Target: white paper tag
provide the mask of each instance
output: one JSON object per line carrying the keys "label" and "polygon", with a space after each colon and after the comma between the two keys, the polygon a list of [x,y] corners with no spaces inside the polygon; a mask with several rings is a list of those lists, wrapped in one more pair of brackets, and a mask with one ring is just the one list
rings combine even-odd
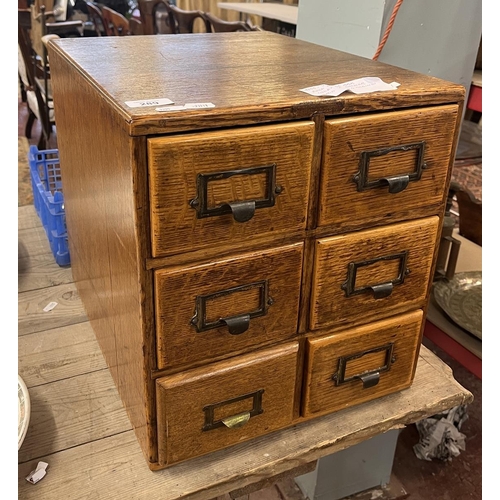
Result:
{"label": "white paper tag", "polygon": [[211,103],[187,103],[183,106],[187,109],[199,109],[214,108],[215,106],[215,104]]}
{"label": "white paper tag", "polygon": [[57,302],[50,302],[50,303],[46,305],[43,309],[44,312],[48,312],[55,308],[58,304]]}
{"label": "white paper tag", "polygon": [[142,107],[157,106],[162,105],[173,104],[173,101],[167,98],[159,98],[155,99],[149,99],[133,101],[126,101],[125,104],[131,108]]}
{"label": "white paper tag", "polygon": [[216,104],[210,103],[187,103],[184,105],[168,106],[156,108],[156,111],[161,111],[159,112],[168,111],[176,111],[192,109],[201,109],[214,108]]}
{"label": "white paper tag", "polygon": [[184,106],[180,105],[176,105],[174,106],[167,106],[163,107],[155,108],[156,111],[178,111],[187,109]]}
{"label": "white paper tag", "polygon": [[41,480],[46,474],[46,470],[48,466],[48,463],[40,461],[37,465],[36,469],[32,471],[28,474],[25,479],[29,482],[33,484],[35,484]]}
{"label": "white paper tag", "polygon": [[344,92],[349,91],[356,94],[369,93],[379,91],[395,90],[401,85],[396,82],[386,83],[377,77],[365,77],[335,85],[329,85],[323,84],[302,89],[299,90],[314,96],[325,96],[334,97],[339,95]]}

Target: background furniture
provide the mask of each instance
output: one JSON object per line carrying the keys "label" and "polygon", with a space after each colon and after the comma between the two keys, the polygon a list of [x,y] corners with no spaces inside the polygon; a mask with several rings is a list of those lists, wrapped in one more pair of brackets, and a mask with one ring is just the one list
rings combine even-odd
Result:
{"label": "background furniture", "polygon": [[248,2],[217,2],[218,9],[233,11],[243,14],[254,16],[258,16],[261,20],[262,29],[293,37],[295,36],[298,12],[298,6],[282,3],[260,2],[256,3]]}
{"label": "background furniture", "polygon": [[100,8],[102,16],[104,23],[104,28],[106,32],[107,36],[126,36],[131,34],[129,21],[126,17],[110,8],[104,5],[101,5]]}
{"label": "background furniture", "polygon": [[[55,262],[42,226],[32,204],[18,209],[19,243],[19,282],[18,359],[19,373],[27,384],[33,404],[28,432],[18,455],[18,495],[25,500],[59,500],[65,497],[71,498],[78,492],[84,497],[100,496],[105,491],[110,498],[147,498],[151,500],[170,500],[194,497],[207,500],[231,491],[235,497],[273,482],[284,476],[301,474],[318,459],[393,428],[397,428],[461,403],[471,402],[471,395],[454,380],[451,370],[430,351],[422,348],[414,383],[410,389],[312,421],[261,439],[250,447],[244,444],[238,446],[229,454],[223,451],[214,456],[179,465],[166,471],[153,472],[145,465],[143,455],[78,295],[70,268],[61,268]],[[47,475],[35,487],[24,479],[40,460],[50,463]],[[49,314],[42,309],[52,300],[59,304]],[[303,470],[295,472],[299,463]]]}

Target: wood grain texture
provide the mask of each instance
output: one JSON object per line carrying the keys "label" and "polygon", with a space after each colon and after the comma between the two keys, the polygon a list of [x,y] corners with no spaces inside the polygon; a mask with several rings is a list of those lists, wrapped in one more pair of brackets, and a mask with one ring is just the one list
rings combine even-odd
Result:
{"label": "wood grain texture", "polygon": [[145,346],[150,344],[144,338],[143,310],[148,307],[142,299],[147,294],[141,289],[144,285],[138,249],[140,238],[137,234],[137,201],[133,196],[138,183],[134,171],[137,165],[134,153],[141,148],[128,135],[117,117],[92,86],[88,85],[59,54],[54,52],[50,55],[55,107],[58,115],[58,140],[69,242],[73,275],[100,345],[148,461],[156,461],[156,441],[153,437],[154,429],[147,423],[154,418],[152,384],[147,377],[151,370],[152,357],[144,355]]}
{"label": "wood grain texture", "polygon": [[[159,270],[155,272],[156,320],[157,329],[158,369],[175,367],[213,360],[285,340],[296,335],[298,317],[303,243],[265,251],[241,254],[234,258],[186,268]],[[272,302],[263,304],[266,310],[265,315],[251,318],[248,330],[238,335],[230,335],[226,325],[199,332],[191,322],[195,312],[197,297],[213,294],[258,282],[267,282],[268,297]],[[264,288],[260,287],[241,292],[234,292],[206,302],[205,322],[214,322],[220,319],[253,312],[262,307],[260,294]]]}
{"label": "wood grain texture", "polygon": [[[317,240],[316,247],[311,307],[310,328],[315,329],[328,326],[355,325],[410,309],[423,307],[427,300],[427,290],[439,223],[438,217],[431,217],[424,219],[396,224],[375,229]],[[410,270],[402,283],[394,285],[391,295],[377,300],[369,290],[362,293],[348,296],[341,287],[348,280],[348,267],[351,262],[359,263],[393,255],[402,252],[407,252],[406,268]],[[365,266],[356,278],[355,288],[385,283],[396,278],[398,275],[390,261]]]}
{"label": "wood grain texture", "polygon": [[[309,338],[303,401],[303,415],[307,417],[341,409],[373,399],[405,388],[410,385],[423,315],[420,310],[353,329],[317,338]],[[340,382],[340,358],[359,357],[345,362],[345,379],[386,366],[385,352],[374,352],[363,355],[367,351],[388,345],[392,344],[392,356],[395,362],[389,362],[389,370],[379,371],[380,379],[374,387],[364,388],[361,380],[356,379],[337,385],[332,377],[335,373]]]}
{"label": "wood grain texture", "polygon": [[[33,421],[19,454],[18,462],[25,462],[43,456],[120,433],[131,429],[130,421],[124,413],[122,401],[115,389],[114,383],[109,371],[105,369],[90,373],[76,376],[51,383],[29,388],[31,403],[31,417]],[[75,400],[73,395],[81,392],[92,394],[90,398]]]}
{"label": "wood grain texture", "polygon": [[[21,336],[49,329],[77,324],[88,320],[87,316],[74,283],[70,283],[51,287],[47,290],[43,289],[30,290],[19,294],[18,299],[19,318],[18,321],[18,335]],[[46,312],[42,310],[52,302],[56,302],[57,305],[52,309]]]}
{"label": "wood grain texture", "polygon": [[[95,86],[132,135],[157,134],[186,130],[222,127],[307,118],[316,113],[331,115],[457,102],[464,100],[465,90],[463,86],[299,40],[268,32],[197,34],[177,36],[164,35],[137,37],[98,37],[83,40],[63,39],[49,42],[49,58],[57,52],[83,73],[89,84]],[[375,74],[386,82],[397,81],[401,84],[396,91],[356,95],[344,94],[335,98],[318,98],[304,93],[299,90],[323,82],[335,84],[351,80],[367,74]],[[167,97],[178,104],[197,102],[213,102],[217,107],[207,110],[187,110],[180,112],[156,112],[155,107],[129,108],[124,101]]]}
{"label": "wood grain texture", "polygon": [[[325,133],[319,215],[319,224],[333,226],[335,232],[342,232],[363,227],[438,214],[442,206],[442,194],[446,187],[449,160],[454,134],[458,106],[444,106],[346,118],[334,119],[326,122]],[[398,193],[389,193],[387,186],[372,188],[359,192],[353,178],[359,172],[362,153],[411,144],[425,142],[424,161],[426,165],[419,180],[410,181],[406,189]],[[417,165],[416,150],[396,151],[369,159],[368,181],[415,172]]]}
{"label": "wood grain texture", "polygon": [[[235,240],[250,240],[255,236],[272,233],[281,233],[305,229],[309,194],[309,178],[312,160],[312,142],[314,127],[312,122],[301,123],[226,131],[170,136],[148,140],[153,257],[210,247]],[[265,166],[276,164],[275,182],[281,193],[273,193],[275,199],[274,206],[255,209],[255,215],[247,222],[236,222],[231,214],[198,218],[196,210],[190,206],[190,201],[198,198],[197,176]],[[227,203],[265,199],[269,183],[264,174],[236,175],[228,179],[209,181],[207,188],[207,207],[212,209]]]}
{"label": "wood grain texture", "polygon": [[[208,453],[270,432],[291,424],[293,416],[293,412],[298,343],[291,343],[286,345],[246,355],[233,360],[216,363],[208,369],[204,368],[196,369],[157,380],[158,421],[159,425],[159,456],[160,464],[171,464]],[[262,413],[252,416],[241,428],[228,428],[224,426],[203,431],[205,420],[204,406],[223,402],[259,391],[263,389],[262,400]],[[214,417],[218,420],[252,409],[252,400],[247,399],[229,408],[221,407]]]}
{"label": "wood grain texture", "polygon": [[19,373],[29,388],[40,385],[106,368],[106,364],[98,349],[98,345],[89,321],[78,324],[56,328],[19,337],[18,342],[18,355]]}

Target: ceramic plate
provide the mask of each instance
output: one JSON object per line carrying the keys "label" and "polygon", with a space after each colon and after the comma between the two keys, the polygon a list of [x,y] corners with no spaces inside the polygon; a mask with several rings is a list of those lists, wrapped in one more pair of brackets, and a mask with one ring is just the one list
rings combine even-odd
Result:
{"label": "ceramic plate", "polygon": [[27,432],[30,418],[30,399],[27,387],[22,378],[18,374],[18,450],[19,450],[23,442]]}
{"label": "ceramic plate", "polygon": [[452,280],[441,280],[434,283],[433,288],[434,297],[437,303],[452,320],[461,327],[478,338],[482,339],[482,271],[456,273]]}

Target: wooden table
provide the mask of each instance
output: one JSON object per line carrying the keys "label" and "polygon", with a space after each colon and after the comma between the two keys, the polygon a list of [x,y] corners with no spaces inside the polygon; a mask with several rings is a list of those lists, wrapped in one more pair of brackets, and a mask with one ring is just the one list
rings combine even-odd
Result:
{"label": "wooden table", "polygon": [[294,37],[298,15],[298,6],[274,3],[258,2],[259,3],[233,2],[220,2],[216,5],[221,9],[231,10],[250,15],[253,15],[262,17],[262,28],[268,31],[278,32],[278,33]]}
{"label": "wooden table", "polygon": [[[414,384],[407,390],[302,424],[220,452],[177,465],[163,471],[153,472],[148,468],[99,348],[74,285],[70,268],[61,268],[55,262],[43,229],[33,206],[19,207],[19,316],[18,321],[19,343],[18,362],[19,372],[28,386],[32,405],[31,420],[27,436],[19,452],[18,498],[42,500],[78,499],[82,498],[152,500],[189,499],[208,499],[237,490],[257,488],[282,475],[303,473],[311,462],[392,429],[400,428],[454,406],[471,402],[474,396],[454,380],[451,369],[426,348],[422,347]],[[34,486],[24,479],[40,459],[50,464],[46,476]],[[43,312],[44,307],[53,300],[58,305],[49,312]]]}

